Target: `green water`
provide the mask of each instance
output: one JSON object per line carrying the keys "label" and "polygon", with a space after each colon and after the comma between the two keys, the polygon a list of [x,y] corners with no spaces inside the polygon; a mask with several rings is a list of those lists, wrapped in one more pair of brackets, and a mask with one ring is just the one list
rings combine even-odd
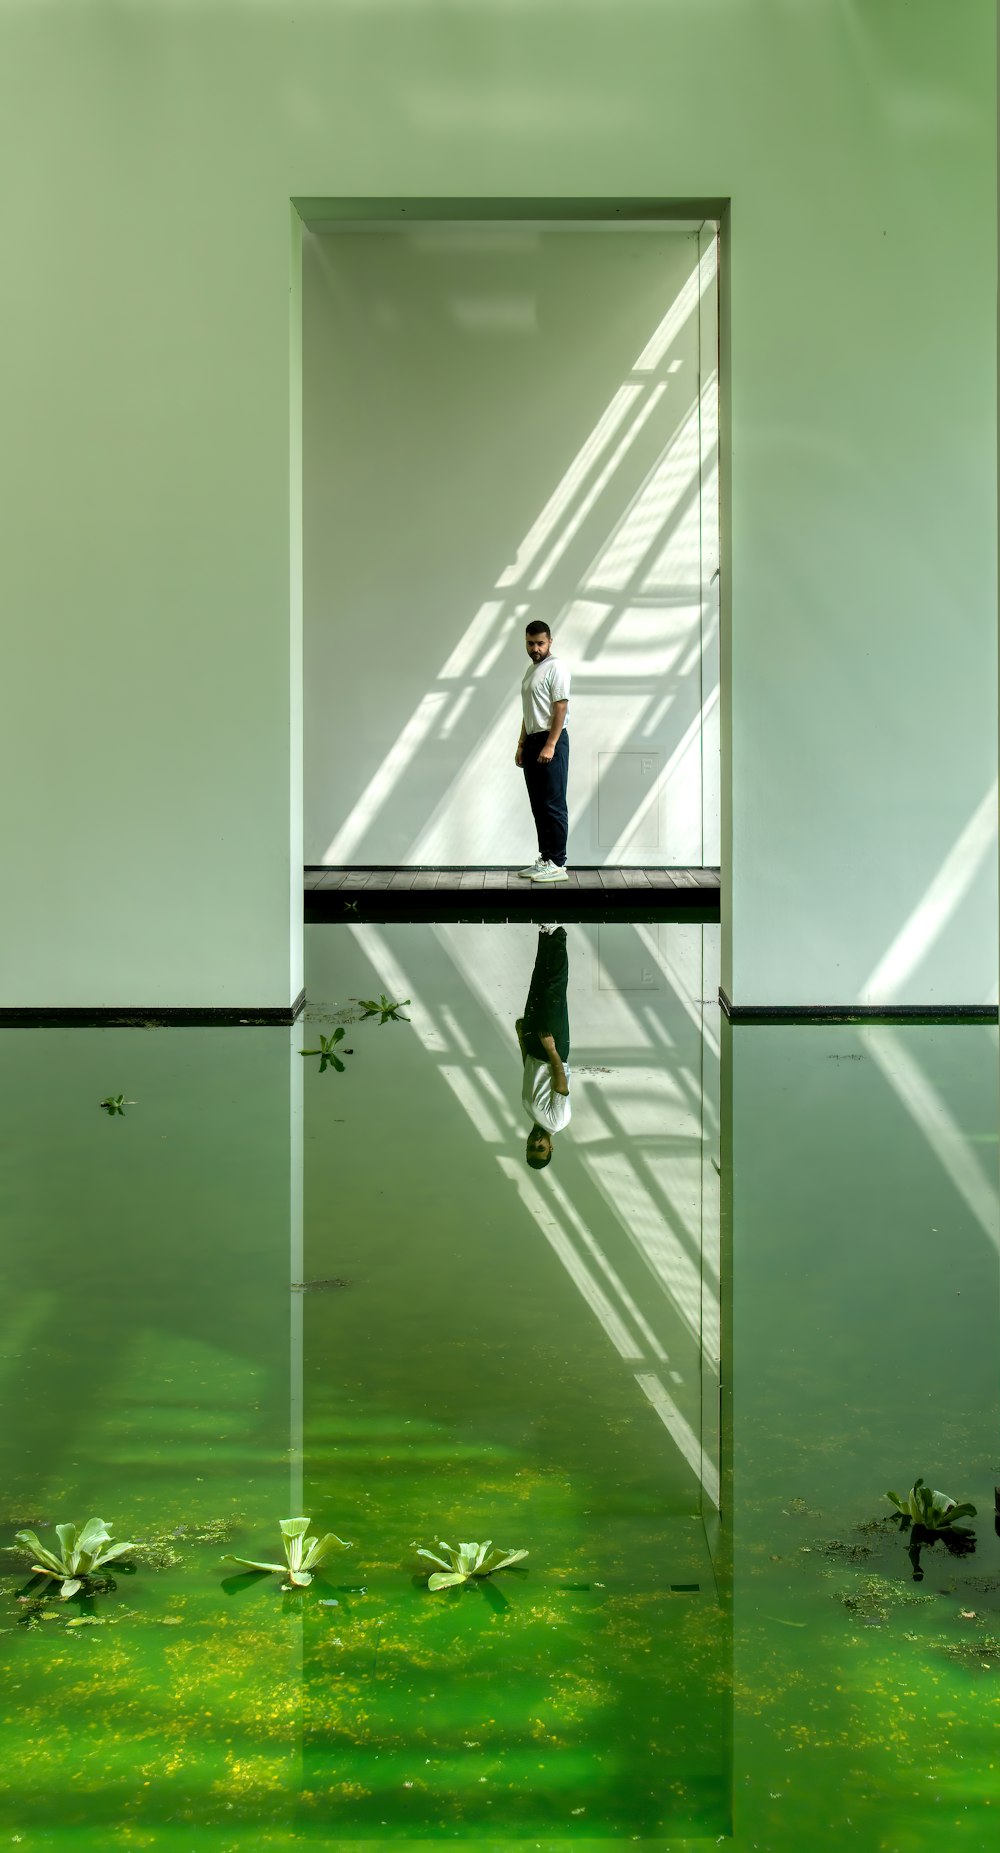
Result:
{"label": "green water", "polygon": [[[123,1538],[153,1539],[163,1567],[116,1568],[111,1588],[64,1604],[32,1587],[17,1555],[2,1559],[3,1753],[0,1846],[188,1852],[462,1842],[500,1850],[733,1844],[742,1851],[847,1845],[903,1853],[994,1845],[1000,1648],[1000,1550],[991,1519],[998,1450],[997,1037],[983,1028],[720,1028],[716,928],[616,923],[569,928],[572,1119],[544,1172],[527,1169],[515,1019],[522,1013],[538,937],[527,924],[310,928],[307,1019],[293,1029],[6,1031],[0,1041],[3,1095],[3,1533],[101,1514]],[[973,1556],[925,1550],[921,1583],[892,1527],[868,1528],[917,1474],[979,1507]],[[350,1541],[300,1595],[221,1559],[275,1556],[279,1520],[295,1510]],[[483,1585],[429,1594],[415,1547],[488,1537],[529,1557]],[[359,1021],[356,999],[407,997],[406,1022]],[[343,1073],[299,1055],[343,1022]],[[126,1113],[109,1118],[97,1103],[122,1091]]]}

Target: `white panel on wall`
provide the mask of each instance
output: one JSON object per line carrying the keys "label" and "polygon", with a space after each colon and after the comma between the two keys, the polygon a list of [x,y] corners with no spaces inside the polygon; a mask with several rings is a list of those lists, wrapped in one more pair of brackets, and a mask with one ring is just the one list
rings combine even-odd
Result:
{"label": "white panel on wall", "polygon": [[717,667],[709,614],[716,591],[706,577],[705,481],[715,494],[715,359],[703,379],[707,298],[716,294],[715,237],[664,226],[421,225],[310,233],[304,251],[305,766],[307,862],[339,864],[518,864],[535,846],[522,777],[514,765],[526,622],[544,620],[574,675],[570,715],[570,862],[696,864],[703,860],[703,792],[718,791],[718,768],[705,769],[705,720],[717,707]]}
{"label": "white panel on wall", "polygon": [[624,848],[658,850],[660,846],[660,755],[657,750],[628,750],[598,754],[597,781],[598,841],[602,849],[616,850],[620,844]]}

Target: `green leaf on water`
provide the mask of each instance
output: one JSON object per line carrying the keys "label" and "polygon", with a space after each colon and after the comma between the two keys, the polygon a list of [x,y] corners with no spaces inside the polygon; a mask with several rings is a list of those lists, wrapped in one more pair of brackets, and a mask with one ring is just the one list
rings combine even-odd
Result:
{"label": "green leaf on water", "polygon": [[246,1559],[229,1553],[226,1560],[251,1568],[287,1576],[294,1587],[306,1587],[312,1580],[312,1570],[320,1567],[335,1544],[350,1549],[348,1542],[331,1532],[314,1539],[308,1535],[311,1519],[300,1516],[279,1521],[285,1560],[285,1564]]}
{"label": "green leaf on water", "polygon": [[398,1002],[391,1002],[383,992],[377,1001],[373,999],[365,1000],[358,1000],[362,1007],[365,1019],[378,1014],[380,1027],[387,1022],[409,1022],[410,1019],[400,1014],[404,1006],[410,1004],[411,999],[405,999]]}
{"label": "green leaf on water", "polygon": [[949,1496],[926,1485],[922,1477],[917,1478],[905,1499],[894,1491],[887,1491],[885,1496],[890,1499],[902,1516],[930,1531],[956,1529],[956,1520],[965,1516],[976,1516],[976,1508],[968,1502],[958,1503]]}
{"label": "green leaf on water", "polygon": [[81,1530],[71,1523],[61,1523],[54,1528],[59,1545],[58,1551],[42,1545],[33,1531],[21,1530],[15,1536],[15,1542],[31,1554],[33,1571],[61,1581],[60,1596],[64,1601],[77,1592],[85,1580],[107,1564],[133,1548],[131,1541],[113,1543],[111,1528],[101,1518],[91,1518]]}
{"label": "green leaf on water", "polygon": [[453,1547],[443,1540],[438,1543],[446,1555],[443,1559],[425,1548],[419,1548],[417,1554],[443,1566],[444,1574],[436,1573],[429,1576],[427,1586],[432,1592],[475,1579],[486,1578],[496,1571],[520,1561],[528,1555],[527,1549],[508,1552],[493,1549],[491,1539],[483,1543],[465,1542]]}

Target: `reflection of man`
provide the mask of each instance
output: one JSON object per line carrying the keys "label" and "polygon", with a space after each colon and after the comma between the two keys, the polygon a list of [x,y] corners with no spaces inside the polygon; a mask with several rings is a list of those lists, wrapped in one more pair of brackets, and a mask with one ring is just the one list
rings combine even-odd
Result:
{"label": "reflection of man", "polygon": [[551,634],[546,624],[536,621],[526,626],[525,641],[531,662],[522,680],[522,724],[514,762],[522,768],[536,828],[539,857],[534,864],[520,871],[521,875],[538,882],[555,882],[568,880],[566,869],[568,816],[566,799],[569,751],[568,735],[565,728],[570,690],[570,671],[551,653]]}
{"label": "reflection of man", "polygon": [[568,962],[565,928],[544,926],[540,928],[536,957],[523,1017],[515,1025],[523,1064],[522,1103],[532,1123],[526,1146],[526,1160],[532,1169],[543,1169],[552,1158],[552,1135],[566,1126],[571,1118],[568,1064],[570,1048],[567,996]]}

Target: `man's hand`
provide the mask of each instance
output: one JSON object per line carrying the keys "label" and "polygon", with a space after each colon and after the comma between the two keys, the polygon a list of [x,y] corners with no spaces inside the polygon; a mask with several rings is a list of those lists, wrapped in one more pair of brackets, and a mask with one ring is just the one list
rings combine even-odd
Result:
{"label": "man's hand", "polygon": [[537,763],[542,764],[551,764],[554,753],[554,747],[546,743],[537,755]]}
{"label": "man's hand", "polygon": [[522,767],[523,757],[523,753],[521,744],[519,744],[516,750],[514,763],[516,767]]}
{"label": "man's hand", "polygon": [[553,1092],[566,1097],[569,1093],[569,1085],[562,1060],[556,1048],[553,1035],[540,1035],[539,1041],[546,1052],[553,1080]]}

